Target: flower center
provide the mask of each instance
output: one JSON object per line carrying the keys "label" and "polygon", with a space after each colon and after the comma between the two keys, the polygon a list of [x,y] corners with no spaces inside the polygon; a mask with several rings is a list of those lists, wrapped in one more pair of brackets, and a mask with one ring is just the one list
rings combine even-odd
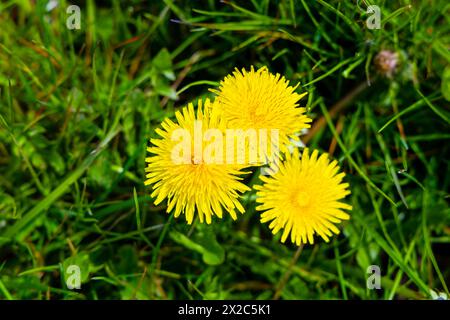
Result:
{"label": "flower center", "polygon": [[296,196],[296,201],[298,206],[300,207],[304,207],[308,205],[310,201],[310,196],[306,192],[300,191],[299,191]]}
{"label": "flower center", "polygon": [[265,118],[265,114],[258,106],[258,104],[253,104],[249,109],[249,117],[254,126],[255,124],[260,125],[261,125]]}

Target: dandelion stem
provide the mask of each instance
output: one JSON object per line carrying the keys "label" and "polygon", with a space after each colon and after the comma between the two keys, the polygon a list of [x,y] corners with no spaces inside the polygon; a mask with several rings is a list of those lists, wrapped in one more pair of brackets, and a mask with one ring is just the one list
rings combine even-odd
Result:
{"label": "dandelion stem", "polygon": [[280,280],[277,286],[277,288],[273,297],[273,300],[277,300],[281,297],[281,293],[287,282],[289,278],[292,273],[292,270],[295,264],[296,264],[301,253],[304,245],[302,243],[297,249],[286,271],[283,276]]}

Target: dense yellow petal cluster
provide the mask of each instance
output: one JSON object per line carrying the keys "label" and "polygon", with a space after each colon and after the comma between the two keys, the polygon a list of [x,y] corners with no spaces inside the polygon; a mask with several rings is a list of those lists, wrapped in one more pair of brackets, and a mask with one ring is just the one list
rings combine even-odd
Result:
{"label": "dense yellow petal cluster", "polygon": [[[161,203],[164,199],[168,199],[167,210],[169,214],[174,208],[174,216],[178,217],[183,212],[188,224],[192,223],[196,211],[201,222],[211,223],[213,214],[221,219],[223,215],[222,207],[230,214],[233,219],[237,219],[236,210],[243,213],[244,209],[238,199],[239,194],[250,189],[242,183],[240,175],[244,174],[239,166],[222,164],[206,163],[202,161],[197,162],[193,157],[189,163],[175,163],[173,157],[173,151],[178,143],[171,137],[176,130],[185,129],[193,136],[195,121],[201,119],[204,129],[213,128],[225,128],[223,120],[219,115],[218,111],[209,100],[205,100],[205,105],[199,100],[196,115],[192,102],[181,111],[176,112],[177,123],[167,118],[162,124],[162,129],[156,129],[156,133],[162,138],[158,139],[151,139],[152,146],[147,149],[152,155],[146,159],[147,164],[145,185],[152,184],[154,190],[151,196],[156,197],[155,205]],[[191,155],[195,154],[193,149]]]}
{"label": "dense yellow petal cluster", "polygon": [[[279,141],[280,151],[285,152],[290,139],[298,140],[298,135],[302,129],[309,128],[312,120],[305,115],[306,110],[298,104],[299,100],[308,93],[299,94],[295,92],[298,85],[294,87],[289,85],[289,81],[277,74],[270,73],[266,66],[256,70],[252,66],[250,71],[236,69],[232,75],[228,75],[220,84],[219,90],[210,90],[217,94],[217,98],[224,117],[228,123],[228,128],[255,129],[275,129],[279,130]],[[267,155],[270,159],[272,154]]]}
{"label": "dense yellow petal cluster", "polygon": [[306,147],[300,159],[299,149],[294,149],[293,154],[287,153],[285,161],[280,164],[278,171],[271,176],[260,176],[264,184],[255,186],[257,193],[257,202],[261,203],[256,209],[264,211],[261,216],[261,222],[270,222],[269,226],[274,235],[284,228],[280,242],[284,243],[290,233],[290,240],[297,245],[308,242],[313,245],[315,233],[328,242],[332,233],[338,234],[339,230],[334,224],[349,219],[349,215],[342,210],[351,210],[351,206],[339,201],[349,194],[348,183],[341,183],[345,173],[338,173],[339,168],[335,160],[330,163],[327,154],[320,155],[315,149],[310,156],[309,151]]}

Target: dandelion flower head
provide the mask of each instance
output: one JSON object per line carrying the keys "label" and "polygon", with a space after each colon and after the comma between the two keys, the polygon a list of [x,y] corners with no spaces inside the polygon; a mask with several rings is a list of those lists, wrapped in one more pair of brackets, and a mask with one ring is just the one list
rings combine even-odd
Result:
{"label": "dandelion flower head", "polygon": [[207,147],[207,141],[201,140],[190,144],[191,152],[179,156],[186,161],[179,162],[174,161],[174,153],[180,144],[178,132],[188,132],[191,138],[195,139],[195,126],[201,123],[202,130],[213,129],[225,129],[225,123],[221,116],[219,111],[215,106],[215,102],[211,102],[207,99],[204,104],[199,99],[196,114],[192,103],[175,114],[177,122],[166,118],[156,132],[161,138],[149,140],[151,145],[147,149],[152,155],[146,158],[147,164],[145,185],[152,185],[153,191],[151,195],[155,200],[155,206],[167,198],[167,213],[174,211],[175,219],[183,213],[188,224],[192,224],[196,211],[200,222],[212,223],[212,216],[222,218],[224,211],[229,213],[233,219],[237,219],[236,211],[244,214],[244,209],[239,200],[240,194],[250,189],[242,183],[240,175],[245,174],[240,166],[206,161],[200,157],[196,157],[195,149],[200,144],[202,149]]}
{"label": "dandelion flower head", "polygon": [[[270,73],[266,66],[255,71],[252,66],[249,72],[242,68],[242,72],[237,69],[221,81],[219,90],[211,90],[217,94],[221,110],[229,128],[279,130],[279,149],[284,152],[289,142],[289,138],[298,141],[298,134],[302,129],[309,128],[311,119],[305,115],[306,109],[299,106],[298,102],[307,93],[299,94],[295,92],[298,85],[294,87],[289,85],[289,81],[277,74]],[[269,150],[266,155],[273,158],[274,153]]]}
{"label": "dandelion flower head", "polygon": [[286,160],[280,163],[278,170],[271,176],[260,176],[264,184],[255,186],[257,193],[257,210],[264,211],[261,215],[261,222],[270,222],[269,227],[275,235],[283,228],[281,242],[285,242],[289,235],[292,243],[299,245],[308,243],[313,244],[315,233],[328,242],[333,233],[339,235],[339,230],[335,225],[343,220],[347,220],[351,217],[343,210],[351,210],[351,206],[341,201],[346,196],[350,194],[348,183],[342,183],[345,173],[338,173],[339,167],[336,160],[330,162],[326,153],[321,155],[315,149],[311,155],[306,147],[301,157],[296,147],[292,154],[286,153]]}

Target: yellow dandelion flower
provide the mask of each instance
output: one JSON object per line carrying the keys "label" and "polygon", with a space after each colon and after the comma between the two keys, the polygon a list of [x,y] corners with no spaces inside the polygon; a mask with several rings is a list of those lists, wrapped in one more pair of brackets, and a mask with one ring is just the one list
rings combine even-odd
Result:
{"label": "yellow dandelion flower", "polygon": [[[230,214],[233,219],[237,219],[236,210],[244,214],[244,209],[239,201],[239,194],[250,189],[240,181],[240,175],[248,172],[241,172],[242,166],[230,165],[220,161],[219,157],[214,161],[207,161],[215,155],[211,151],[210,158],[202,156],[206,154],[211,137],[204,139],[203,134],[199,137],[196,130],[201,130],[201,134],[211,128],[213,133],[220,129],[219,136],[225,128],[225,124],[218,111],[210,101],[206,100],[202,107],[202,100],[198,100],[197,114],[195,114],[192,102],[175,114],[177,123],[167,118],[155,132],[162,138],[150,140],[151,146],[146,149],[154,155],[147,158],[146,177],[145,185],[152,185],[153,190],[152,197],[156,197],[155,206],[167,199],[167,213],[174,211],[175,218],[183,213],[188,224],[192,223],[196,211],[201,222],[211,223],[213,214],[221,219],[223,215],[223,209]],[[217,148],[212,148],[219,153]],[[223,147],[219,143],[219,148]]]}
{"label": "yellow dandelion flower", "polygon": [[292,242],[298,245],[308,242],[313,245],[314,239],[313,235],[317,233],[327,242],[332,233],[338,234],[339,230],[335,225],[343,220],[347,220],[351,217],[343,210],[351,210],[352,206],[339,201],[349,194],[349,183],[342,183],[345,173],[338,173],[339,167],[336,160],[330,163],[327,154],[323,154],[319,157],[318,151],[314,150],[310,156],[309,151],[306,147],[300,159],[299,149],[295,148],[293,154],[286,154],[286,160],[280,163],[278,170],[271,176],[263,176],[259,177],[265,184],[255,186],[257,193],[258,210],[265,211],[261,215],[261,222],[270,222],[269,227],[274,235],[284,228],[280,242],[285,242],[289,234]]}
{"label": "yellow dandelion flower", "polygon": [[[232,75],[228,75],[220,84],[219,90],[210,90],[218,95],[217,99],[220,103],[221,110],[229,128],[248,129],[257,130],[261,129],[272,130],[278,130],[279,135],[277,146],[279,150],[284,151],[289,143],[289,138],[298,141],[297,135],[302,129],[309,128],[312,120],[305,115],[305,108],[299,106],[298,101],[308,93],[299,94],[295,92],[298,85],[294,87],[289,86],[289,82],[278,74],[274,75],[269,72],[266,66],[255,71],[253,67],[249,71],[236,69]],[[274,154],[278,154],[278,150],[273,151],[272,149],[264,154],[271,159]]]}

